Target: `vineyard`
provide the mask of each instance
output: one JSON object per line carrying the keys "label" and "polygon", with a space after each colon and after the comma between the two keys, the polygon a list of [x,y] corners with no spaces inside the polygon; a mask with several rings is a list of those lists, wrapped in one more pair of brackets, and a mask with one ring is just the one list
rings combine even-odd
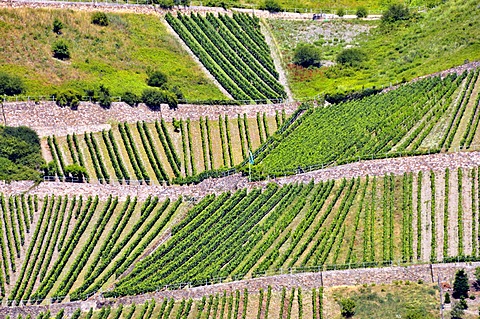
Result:
{"label": "vineyard", "polygon": [[367,97],[363,99],[340,103],[324,108],[311,109],[304,113],[300,119],[260,153],[257,162],[262,161],[256,169],[260,172],[278,175],[289,174],[313,165],[336,165],[359,160],[420,154],[463,149],[476,149],[480,144],[480,134],[478,130],[480,119],[479,109],[480,95],[479,69],[457,75],[453,74],[443,78],[433,77],[401,86],[395,90]]}
{"label": "vineyard", "polygon": [[259,18],[245,14],[235,14],[231,17],[224,15],[215,16],[209,12],[205,17],[193,13],[189,16],[179,13],[175,18],[171,13],[167,13],[165,19],[180,37],[199,59],[208,70],[235,100],[252,101],[263,103],[270,101],[277,101],[286,97],[285,89],[278,81],[278,75],[270,54],[270,50],[260,29]]}
{"label": "vineyard", "polygon": [[264,189],[253,189],[207,196],[197,201],[162,201],[150,196],[144,203],[128,197],[124,203],[110,196],[104,203],[96,197],[66,197],[50,196],[43,198],[25,195],[1,197],[1,258],[0,285],[2,296],[10,302],[24,300],[33,303],[47,298],[54,301],[83,299],[98,291],[104,291],[104,296],[134,295],[167,287],[201,286],[208,283],[285,273],[390,265],[390,263],[445,262],[460,260],[475,260],[480,257],[479,170],[475,168],[432,172],[406,173],[400,176],[367,177],[305,184],[269,185]]}
{"label": "vineyard", "polygon": [[133,180],[149,184],[167,183],[185,180],[202,172],[231,167],[240,163],[248,156],[248,150],[254,150],[275,132],[286,120],[286,115],[283,111],[276,113],[276,117],[267,117],[265,113],[258,112],[256,118],[248,118],[244,115],[239,115],[235,118],[220,116],[216,120],[205,117],[195,121],[181,120],[175,123],[168,123],[163,120],[152,123],[139,122],[135,124],[119,123],[109,130],[98,133],[75,134],[64,137],[48,136],[47,143],[54,164],[57,177],[64,177],[66,165],[77,164],[86,168],[89,178],[104,183],[128,183]]}

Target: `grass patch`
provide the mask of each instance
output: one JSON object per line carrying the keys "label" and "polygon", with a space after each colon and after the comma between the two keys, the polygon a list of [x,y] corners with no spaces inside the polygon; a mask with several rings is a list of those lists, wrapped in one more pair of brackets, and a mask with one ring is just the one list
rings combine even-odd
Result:
{"label": "grass patch", "polygon": [[[145,81],[149,70],[160,70],[166,74],[170,84],[179,86],[187,99],[221,99],[225,98],[218,88],[208,79],[199,66],[182,47],[157,16],[134,14],[107,14],[110,22],[107,28],[91,24],[91,13],[69,10],[57,10],[18,8],[14,9],[4,8],[0,10],[0,31],[3,35],[0,39],[0,53],[3,58],[0,64],[0,71],[18,75],[25,81],[28,95],[41,95],[52,94],[58,89],[72,88],[81,91],[86,88],[92,88],[104,84],[115,97],[127,90],[140,94],[147,86]],[[59,61],[52,57],[51,49],[52,43],[61,38],[67,42],[71,53],[71,59],[67,61]],[[65,25],[60,35],[52,32],[55,17]]]}

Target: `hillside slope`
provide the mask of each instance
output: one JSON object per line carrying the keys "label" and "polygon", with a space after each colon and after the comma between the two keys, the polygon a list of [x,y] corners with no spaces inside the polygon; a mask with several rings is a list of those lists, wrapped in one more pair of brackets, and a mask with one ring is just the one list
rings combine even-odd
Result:
{"label": "hillside slope", "polygon": [[[147,72],[151,70],[159,70],[167,74],[169,86],[179,86],[186,98],[198,100],[213,99],[224,99],[224,95],[206,76],[196,63],[180,45],[172,34],[168,33],[165,25],[154,15],[108,13],[109,25],[105,27],[91,24],[92,12],[53,9],[3,8],[0,11],[0,46],[1,50],[0,71],[19,76],[25,80],[27,88],[26,94],[32,96],[54,94],[58,89],[72,88],[82,92],[86,89],[92,89],[104,84],[115,97],[128,90],[140,94],[146,87]],[[52,44],[61,39],[67,42],[72,58],[66,62],[52,58]],[[53,33],[53,23],[56,18],[64,24],[60,34]]]}

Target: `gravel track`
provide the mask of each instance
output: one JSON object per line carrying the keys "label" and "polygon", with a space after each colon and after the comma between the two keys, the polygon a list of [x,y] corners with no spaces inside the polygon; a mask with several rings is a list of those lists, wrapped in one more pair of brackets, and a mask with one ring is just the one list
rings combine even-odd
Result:
{"label": "gravel track", "polygon": [[437,260],[442,260],[444,256],[443,255],[443,243],[445,234],[444,233],[444,207],[445,185],[445,175],[438,173],[435,176],[435,204],[436,226],[437,256]]}
{"label": "gravel track", "polygon": [[431,246],[432,233],[431,224],[431,204],[432,195],[431,191],[430,172],[425,172],[422,177],[421,194],[421,215],[422,231],[421,256],[421,260],[430,260]]}
{"label": "gravel track", "polygon": [[450,173],[449,196],[448,203],[448,211],[449,215],[448,222],[448,250],[449,256],[455,256],[458,252],[458,189],[457,185],[458,179],[458,174],[457,170],[451,170]]}
{"label": "gravel track", "polygon": [[472,253],[472,196],[471,189],[472,185],[471,174],[471,170],[464,170],[463,175],[462,203],[460,203],[463,208],[463,224],[464,234],[463,238],[464,248],[464,254],[470,256]]}

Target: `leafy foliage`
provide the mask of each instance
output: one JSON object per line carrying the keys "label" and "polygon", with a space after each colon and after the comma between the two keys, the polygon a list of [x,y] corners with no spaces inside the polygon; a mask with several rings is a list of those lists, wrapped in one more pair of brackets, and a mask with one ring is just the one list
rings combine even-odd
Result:
{"label": "leafy foliage", "polygon": [[355,301],[350,298],[342,298],[339,302],[341,309],[341,315],[346,318],[350,318],[354,316],[355,312],[355,308],[356,304]]}
{"label": "leafy foliage", "polygon": [[24,92],[25,90],[25,86],[23,82],[18,76],[12,75],[2,72],[0,72],[0,95],[6,95],[10,96],[20,94]]}
{"label": "leafy foliage", "polygon": [[69,107],[73,109],[76,109],[80,103],[81,95],[80,93],[72,89],[67,89],[63,91],[62,91],[56,95],[56,102],[58,106],[63,107]]}
{"label": "leafy foliage", "polygon": [[52,45],[52,49],[53,57],[62,60],[66,60],[70,58],[70,51],[68,45],[63,39],[57,41]]}
{"label": "leafy foliage", "polygon": [[356,16],[359,18],[366,18],[368,16],[368,12],[366,8],[364,7],[359,7],[356,12]]}
{"label": "leafy foliage", "polygon": [[265,0],[261,6],[260,7],[261,10],[266,10],[270,12],[280,12],[282,9],[281,5],[275,0]]}
{"label": "leafy foliage", "polygon": [[400,4],[391,4],[385,12],[383,13],[382,18],[382,22],[389,23],[391,23],[402,20],[409,20],[411,16],[409,9],[406,5]]}
{"label": "leafy foliage", "polygon": [[161,88],[165,88],[167,83],[167,77],[163,72],[159,71],[153,71],[149,76],[147,80],[147,83],[149,86]]}
{"label": "leafy foliage", "polygon": [[319,67],[321,64],[321,54],[319,48],[312,44],[299,44],[295,50],[294,55],[293,63],[304,67],[308,67],[312,66]]}
{"label": "leafy foliage", "polygon": [[109,20],[107,16],[104,12],[95,12],[92,16],[91,20],[92,24],[95,24],[101,26],[108,26],[109,24]]}
{"label": "leafy foliage", "polygon": [[350,49],[345,49],[338,54],[336,59],[338,63],[342,65],[352,66],[358,66],[361,62],[365,61],[367,57],[365,53],[360,49],[356,48],[348,48]]}
{"label": "leafy foliage", "polygon": [[461,269],[456,272],[454,281],[453,286],[453,294],[452,294],[454,298],[459,299],[462,297],[466,298],[468,295],[469,287],[468,278],[467,274],[464,269]]}
{"label": "leafy foliage", "polygon": [[57,34],[61,34],[62,33],[61,29],[62,30],[64,26],[62,22],[57,18],[55,18],[53,22],[53,32]]}

